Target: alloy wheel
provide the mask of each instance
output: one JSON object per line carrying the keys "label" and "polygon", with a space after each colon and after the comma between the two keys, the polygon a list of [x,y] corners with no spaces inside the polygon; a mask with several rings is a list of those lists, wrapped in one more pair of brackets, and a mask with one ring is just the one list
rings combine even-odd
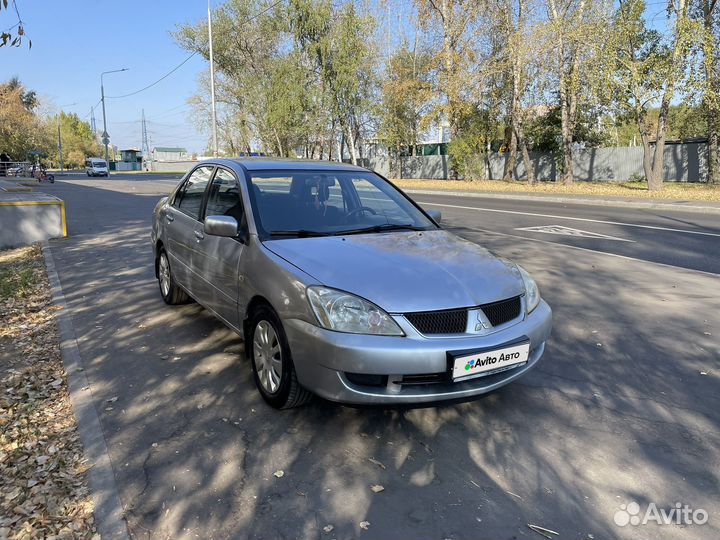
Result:
{"label": "alloy wheel", "polygon": [[260,382],[265,390],[271,394],[276,393],[279,387],[282,375],[282,357],[280,344],[276,333],[269,321],[261,320],[255,327],[253,339],[253,349],[255,365]]}
{"label": "alloy wheel", "polygon": [[166,254],[162,253],[160,257],[159,264],[159,273],[160,285],[161,291],[164,297],[168,297],[170,292],[170,269]]}

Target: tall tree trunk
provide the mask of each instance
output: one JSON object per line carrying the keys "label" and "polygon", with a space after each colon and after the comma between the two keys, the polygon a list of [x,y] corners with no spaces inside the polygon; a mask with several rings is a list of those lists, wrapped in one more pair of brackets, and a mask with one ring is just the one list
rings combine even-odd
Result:
{"label": "tall tree trunk", "polygon": [[719,129],[718,114],[708,115],[708,142],[707,149],[708,171],[708,183],[720,185],[720,148],[718,131]]}
{"label": "tall tree trunk", "polygon": [[519,60],[515,59],[514,62],[513,76],[514,80],[513,85],[513,100],[512,107],[514,112],[513,117],[513,128],[522,157],[525,169],[527,180],[532,186],[535,182],[534,168],[530,159],[525,135],[520,90],[521,85],[520,81],[521,75],[520,71]]}
{"label": "tall tree trunk", "polygon": [[650,142],[648,135],[641,132],[641,137],[643,148],[643,168],[645,177],[648,183],[648,189],[652,191],[651,182],[653,182],[653,161],[654,149]]}
{"label": "tall tree trunk", "polygon": [[720,68],[718,56],[717,43],[714,30],[714,10],[718,8],[718,0],[703,0],[704,29],[703,50],[705,75],[705,95],[703,101],[707,123],[707,139],[708,184],[720,184],[720,151],[719,147],[720,113]]}
{"label": "tall tree trunk", "polygon": [[[568,20],[561,20],[554,0],[549,0],[550,8],[553,20],[556,24],[555,30],[558,35],[558,57],[559,95],[561,110],[561,145],[563,156],[563,181],[566,185],[570,185],[574,182],[573,161],[573,152],[572,143],[577,121],[577,107],[578,95],[577,82],[580,66],[580,57],[578,49],[582,38],[578,37],[576,28],[573,24],[570,28],[575,29],[575,34],[568,39],[565,34]],[[583,18],[585,6],[585,0],[580,0],[577,12],[571,15],[581,23]],[[568,50],[570,54],[569,64],[566,66]]]}
{"label": "tall tree trunk", "polygon": [[671,69],[666,84],[661,103],[656,134],[656,144],[652,167],[652,183],[648,177],[648,191],[659,191],[663,190],[664,170],[664,152],[670,103],[674,95],[676,77],[681,75],[682,62],[685,56],[687,48],[685,44],[686,40],[683,35],[683,27],[687,12],[686,0],[679,0],[675,23],[673,48],[671,58]]}
{"label": "tall tree trunk", "polygon": [[354,138],[351,127],[348,122],[345,129],[347,134],[346,143],[349,148],[351,158],[351,162],[353,165],[357,165],[357,158]]}
{"label": "tall tree trunk", "polygon": [[[503,181],[513,181],[514,173],[517,161],[517,140],[514,127],[511,127],[510,139],[507,158],[505,160],[503,174]],[[514,119],[511,118],[511,123],[514,123]]]}
{"label": "tall tree trunk", "polygon": [[[654,152],[652,162],[652,167],[651,178],[648,176],[648,191],[662,191],[664,179],[664,153],[667,128],[667,119],[669,112],[670,101],[673,91],[666,88],[660,107]],[[668,87],[674,86],[672,82],[669,82]]]}
{"label": "tall tree trunk", "polygon": [[528,183],[533,186],[536,181],[533,164],[530,158],[529,153],[522,130],[522,126],[519,122],[516,128],[518,132],[517,134],[518,144],[521,150],[523,161]]}
{"label": "tall tree trunk", "polygon": [[277,132],[278,131],[274,131],[277,146],[280,157],[286,157],[284,153],[283,146]]}
{"label": "tall tree trunk", "polygon": [[571,185],[573,181],[572,142],[573,138],[570,125],[570,114],[568,101],[569,97],[567,91],[567,81],[564,73],[560,78],[559,86],[561,110],[561,132],[563,160],[563,181],[565,185]]}

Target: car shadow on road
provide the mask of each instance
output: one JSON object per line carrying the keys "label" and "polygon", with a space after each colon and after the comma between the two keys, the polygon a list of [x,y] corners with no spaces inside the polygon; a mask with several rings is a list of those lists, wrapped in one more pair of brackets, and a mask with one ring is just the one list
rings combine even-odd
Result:
{"label": "car shadow on road", "polygon": [[[161,300],[155,279],[149,237],[150,213],[159,193],[119,193],[84,185],[63,186],[75,235],[51,244],[131,531],[138,538],[328,537],[440,538],[527,537],[529,522],[558,531],[561,537],[632,537],[632,530],[613,525],[613,516],[621,504],[654,502],[667,508],[679,500],[717,513],[719,456],[718,341],[714,334],[720,323],[708,292],[713,278],[690,272],[506,238],[487,238],[472,232],[465,234],[503,256],[519,261],[536,276],[544,296],[554,310],[554,333],[541,364],[517,382],[477,401],[412,408],[353,408],[318,399],[303,408],[280,412],[267,407],[256,392],[240,339],[195,303],[169,308]],[[674,526],[669,534],[679,537],[697,537],[696,529]],[[716,524],[710,523],[701,535],[720,535]]]}

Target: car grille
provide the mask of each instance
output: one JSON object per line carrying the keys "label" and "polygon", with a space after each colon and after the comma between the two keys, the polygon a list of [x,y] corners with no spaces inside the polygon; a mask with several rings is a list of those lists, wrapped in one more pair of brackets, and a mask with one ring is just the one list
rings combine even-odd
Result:
{"label": "car grille", "polygon": [[455,310],[407,313],[405,316],[418,331],[423,334],[449,334],[464,333],[467,325],[467,309]]}
{"label": "car grille", "polygon": [[[424,312],[416,312],[403,314],[407,320],[421,333],[426,335],[449,334],[456,334],[465,333],[467,325],[468,308],[461,309]],[[521,297],[512,298],[479,306],[493,326],[498,326],[517,318],[521,312]]]}
{"label": "car grille", "polygon": [[520,296],[513,298],[480,306],[490,322],[494,326],[498,326],[514,319],[520,315],[521,309],[521,301]]}

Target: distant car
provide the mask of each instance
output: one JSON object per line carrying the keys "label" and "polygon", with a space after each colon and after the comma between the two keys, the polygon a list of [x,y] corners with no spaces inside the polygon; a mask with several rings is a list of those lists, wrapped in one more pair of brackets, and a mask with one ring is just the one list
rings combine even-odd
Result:
{"label": "distant car", "polygon": [[85,169],[88,176],[103,176],[107,177],[109,175],[108,166],[107,162],[103,159],[99,158],[90,158],[85,161]]}
{"label": "distant car", "polygon": [[12,177],[29,176],[29,172],[25,166],[19,165],[21,166],[14,166],[6,168],[6,174],[8,177]]}
{"label": "distant car", "polygon": [[243,337],[259,394],[271,405],[282,409],[301,404],[314,393],[331,400],[350,403],[414,403],[471,397],[494,390],[520,377],[539,362],[551,331],[551,309],[541,298],[536,282],[520,266],[494,256],[484,248],[440,228],[440,213],[423,210],[395,186],[376,174],[360,167],[327,162],[251,158],[242,160],[208,160],[191,169],[172,193],[155,206],[151,236],[160,291],[165,303],[178,304],[194,299]]}

